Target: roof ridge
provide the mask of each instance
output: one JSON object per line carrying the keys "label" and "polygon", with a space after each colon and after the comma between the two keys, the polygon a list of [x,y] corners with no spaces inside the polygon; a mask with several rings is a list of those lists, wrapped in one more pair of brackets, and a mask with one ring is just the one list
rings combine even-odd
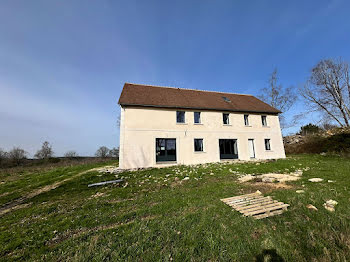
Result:
{"label": "roof ridge", "polygon": [[250,96],[254,97],[253,95],[247,94],[243,94],[227,92],[218,91],[206,90],[202,90],[186,88],[173,87],[167,86],[148,85],[144,84],[140,84],[125,82],[125,84],[136,85],[140,86],[157,87],[162,88],[177,89],[188,90],[192,91],[207,92],[217,93],[226,94],[240,95],[245,96]]}

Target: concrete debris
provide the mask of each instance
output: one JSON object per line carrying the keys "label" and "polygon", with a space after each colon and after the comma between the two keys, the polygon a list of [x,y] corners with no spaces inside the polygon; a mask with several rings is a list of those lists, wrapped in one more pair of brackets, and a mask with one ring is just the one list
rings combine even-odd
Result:
{"label": "concrete debris", "polygon": [[320,182],[324,180],[321,178],[310,178],[312,179],[308,179],[308,181],[313,182]]}
{"label": "concrete debris", "polygon": [[335,207],[338,203],[337,201],[333,200],[329,200],[327,201],[323,204],[323,205],[325,209],[331,212],[334,212],[335,211]]}
{"label": "concrete debris", "polygon": [[115,174],[123,172],[125,170],[120,169],[119,167],[113,166],[105,166],[103,167],[96,168],[89,170],[92,171],[96,171],[100,173],[106,173]]}
{"label": "concrete debris", "polygon": [[314,206],[310,204],[309,203],[306,207],[309,209],[317,211],[318,209]]}
{"label": "concrete debris", "polygon": [[189,180],[191,178],[187,177],[185,177],[181,180]]}
{"label": "concrete debris", "polygon": [[298,170],[294,172],[289,174],[277,173],[270,173],[259,175],[253,175],[249,174],[240,176],[238,179],[241,183],[246,182],[253,180],[260,180],[261,182],[270,183],[278,182],[283,183],[289,181],[294,181],[299,180],[302,175],[303,170]]}
{"label": "concrete debris", "polygon": [[330,183],[334,183],[336,181],[330,180],[327,181]]}
{"label": "concrete debris", "polygon": [[301,194],[299,193],[304,193],[306,191],[302,190],[296,190],[296,193]]}

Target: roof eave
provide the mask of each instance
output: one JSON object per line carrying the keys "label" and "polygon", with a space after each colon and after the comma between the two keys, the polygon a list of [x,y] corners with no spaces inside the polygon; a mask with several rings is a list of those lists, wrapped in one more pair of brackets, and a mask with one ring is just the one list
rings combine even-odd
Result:
{"label": "roof eave", "polygon": [[118,100],[118,104],[123,107],[124,106],[147,107],[160,108],[179,109],[184,109],[201,110],[216,111],[235,112],[240,112],[259,113],[272,114],[277,115],[283,112],[277,110],[273,112],[271,111],[251,110],[239,110],[231,109],[215,108],[211,108],[191,107],[179,107],[175,106],[159,105],[152,105],[138,104],[122,103],[119,101]]}

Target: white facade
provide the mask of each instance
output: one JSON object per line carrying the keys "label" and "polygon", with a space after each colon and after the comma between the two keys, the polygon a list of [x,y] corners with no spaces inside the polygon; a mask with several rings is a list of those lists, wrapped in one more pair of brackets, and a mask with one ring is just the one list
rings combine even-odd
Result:
{"label": "white facade", "polygon": [[[221,157],[223,155],[218,144],[220,139],[234,139],[238,152],[238,159],[242,160],[259,159],[270,159],[285,158],[285,155],[278,115],[253,113],[238,113],[213,111],[187,110],[145,107],[132,107],[126,106],[121,108],[120,137],[120,148],[119,165],[121,169],[152,167],[159,167],[178,164],[194,164],[224,161]],[[157,138],[164,139],[162,138],[176,139],[176,161],[157,161],[156,142]],[[194,143],[194,139],[203,139],[203,152],[195,152]],[[176,111],[185,111],[185,123],[177,123]],[[194,112],[201,112],[201,124],[195,124],[194,122]],[[229,113],[229,124],[223,124],[223,113]],[[245,125],[244,115],[248,115],[249,124]],[[263,126],[262,120],[262,116],[266,116],[266,126]],[[266,143],[270,144],[270,150],[268,150]],[[269,139],[268,143],[265,139]]]}

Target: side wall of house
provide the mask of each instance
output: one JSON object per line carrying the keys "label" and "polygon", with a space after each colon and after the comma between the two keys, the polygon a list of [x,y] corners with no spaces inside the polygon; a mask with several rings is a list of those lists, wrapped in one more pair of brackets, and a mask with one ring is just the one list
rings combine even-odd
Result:
{"label": "side wall of house", "polygon": [[[245,126],[243,113],[230,113],[229,118],[229,125],[223,125],[222,112],[201,111],[201,124],[194,124],[194,111],[185,110],[185,124],[176,124],[176,109],[170,109],[149,108],[133,107],[121,107],[121,113],[120,136],[120,168],[127,168],[165,166],[173,163],[161,162],[163,163],[156,162],[156,138],[176,138],[176,143],[177,159],[176,164],[194,164],[220,161],[219,139],[237,139],[238,151],[239,160],[250,160],[248,145],[248,139],[254,139],[254,146],[256,159],[268,159],[285,158],[285,155],[279,121],[277,115],[267,115],[267,127],[262,127],[261,114],[249,114],[249,126]],[[194,138],[202,138],[204,143],[204,152],[194,152]],[[271,143],[271,151],[265,150],[264,139],[270,139]]]}

